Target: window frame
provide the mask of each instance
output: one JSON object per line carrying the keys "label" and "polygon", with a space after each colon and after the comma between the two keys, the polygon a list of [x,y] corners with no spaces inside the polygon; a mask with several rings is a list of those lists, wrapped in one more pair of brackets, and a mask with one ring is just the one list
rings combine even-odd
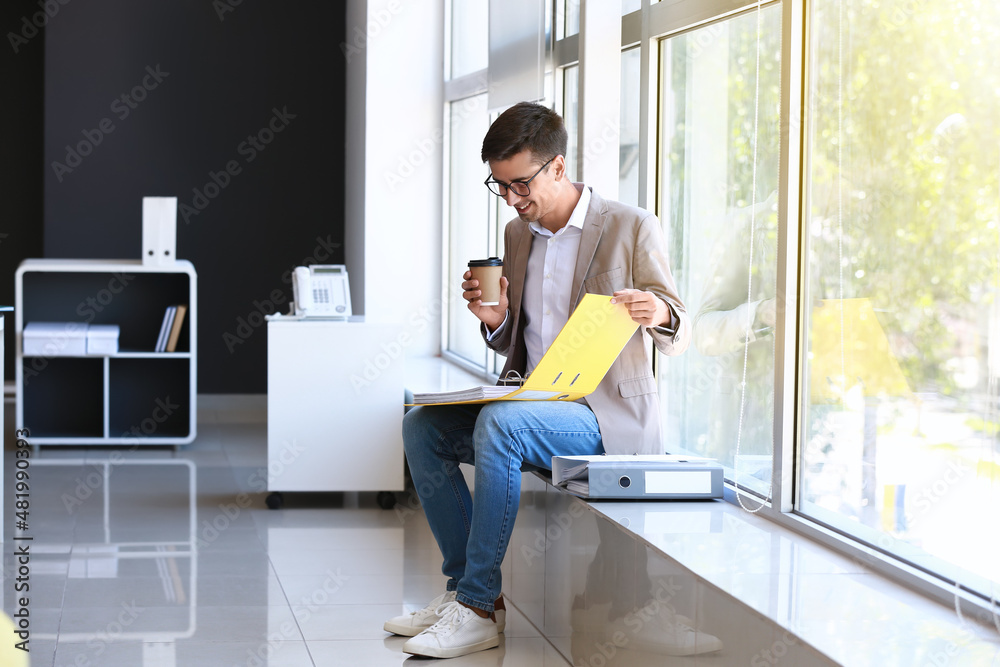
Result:
{"label": "window frame", "polygon": [[[442,118],[443,135],[442,151],[443,165],[442,198],[447,214],[442,216],[442,256],[445,260],[441,275],[441,300],[447,307],[442,309],[440,334],[442,343],[441,354],[443,358],[482,378],[486,381],[495,382],[498,374],[492,370],[496,367],[498,354],[484,345],[484,358],[481,364],[452,351],[449,327],[451,294],[456,288],[452,283],[454,278],[448,274],[447,267],[450,263],[451,227],[452,222],[449,203],[451,199],[451,123],[453,106],[465,100],[487,92],[485,69],[446,82]],[[498,237],[496,205],[488,205],[488,256],[495,255],[500,244]],[[495,199],[484,187],[484,194]]]}

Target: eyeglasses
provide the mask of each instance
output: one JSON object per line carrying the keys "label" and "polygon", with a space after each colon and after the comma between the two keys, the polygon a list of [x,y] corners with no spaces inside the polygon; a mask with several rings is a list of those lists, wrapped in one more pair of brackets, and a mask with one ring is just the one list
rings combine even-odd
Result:
{"label": "eyeglasses", "polygon": [[517,195],[521,197],[527,197],[530,193],[529,183],[558,156],[554,156],[546,162],[529,178],[525,180],[518,180],[506,183],[492,179],[492,174],[483,182],[492,193],[500,197],[506,197],[508,189],[512,191]]}

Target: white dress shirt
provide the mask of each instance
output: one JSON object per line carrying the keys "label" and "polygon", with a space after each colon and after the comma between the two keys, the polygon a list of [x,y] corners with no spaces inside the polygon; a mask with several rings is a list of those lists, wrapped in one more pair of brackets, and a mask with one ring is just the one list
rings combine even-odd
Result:
{"label": "white dress shirt", "polygon": [[540,360],[570,316],[572,282],[581,241],[583,225],[590,202],[590,190],[584,187],[579,200],[573,211],[567,224],[554,234],[537,222],[529,223],[533,238],[526,271],[522,300],[522,314],[526,318],[524,334],[527,357],[526,371],[530,373]]}
{"label": "white dress shirt", "polygon": [[[523,291],[521,312],[525,320],[524,336],[527,355],[526,373],[530,373],[540,360],[570,316],[572,283],[582,235],[582,229],[591,198],[591,191],[584,186],[579,200],[574,208],[566,225],[554,234],[537,222],[528,223],[533,236],[527,267]],[[496,336],[508,322],[506,317],[504,323],[489,335],[490,340]]]}

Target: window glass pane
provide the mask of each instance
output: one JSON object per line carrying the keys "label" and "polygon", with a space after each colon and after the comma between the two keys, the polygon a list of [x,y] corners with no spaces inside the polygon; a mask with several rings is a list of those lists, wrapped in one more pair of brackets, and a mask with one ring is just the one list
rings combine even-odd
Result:
{"label": "window glass pane", "polygon": [[772,455],[774,340],[773,334],[776,275],[777,201],[779,141],[781,5],[770,5],[760,15],[760,73],[755,142],[755,113],[758,29],[756,10],[660,42],[660,100],[659,215],[666,231],[677,288],[694,322],[693,346],[679,357],[661,357],[660,389],[666,450],[714,457],[727,468],[727,477],[764,495],[768,493]]}
{"label": "window glass pane", "polygon": [[564,36],[568,37],[579,33],[580,25],[580,4],[581,0],[565,0],[565,13]]}
{"label": "window glass pane", "polygon": [[577,153],[577,147],[579,131],[578,125],[579,79],[579,67],[575,65],[563,69],[563,89],[562,114],[568,135],[567,156],[566,154],[567,172],[573,181],[579,180]]}
{"label": "window glass pane", "polygon": [[489,126],[486,94],[450,103],[449,255],[445,280],[450,292],[448,300],[448,334],[447,349],[471,361],[485,366],[487,349],[480,333],[477,318],[468,311],[465,300],[461,298],[461,281],[469,260],[488,257],[492,251],[489,241],[490,233],[490,210],[494,197],[483,184],[489,171],[480,158],[482,141]]}
{"label": "window glass pane", "polygon": [[489,29],[488,14],[488,0],[460,0],[452,3],[451,46],[451,77],[455,78],[484,69],[488,66]]}
{"label": "window glass pane", "polygon": [[620,149],[620,168],[619,201],[638,206],[639,178],[638,159],[639,152],[640,92],[639,86],[640,72],[640,48],[633,48],[622,53],[621,62]]}
{"label": "window glass pane", "polygon": [[918,7],[907,1],[815,0],[812,17],[810,116],[805,228],[808,246],[804,345],[808,350],[802,396],[800,511],[986,594],[1000,582],[1000,531],[985,527],[1000,514],[1000,406],[997,376],[1000,347],[1000,287],[998,228],[1000,201],[1000,10],[996,4],[927,0]]}

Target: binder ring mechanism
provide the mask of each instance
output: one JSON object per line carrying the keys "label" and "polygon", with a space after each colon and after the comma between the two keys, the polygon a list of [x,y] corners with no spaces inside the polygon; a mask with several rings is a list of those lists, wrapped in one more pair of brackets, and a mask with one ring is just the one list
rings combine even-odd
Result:
{"label": "binder ring mechanism", "polygon": [[499,378],[498,382],[506,386],[513,386],[511,385],[522,386],[526,382],[528,375],[522,377],[518,371],[512,369],[507,372],[503,378]]}

